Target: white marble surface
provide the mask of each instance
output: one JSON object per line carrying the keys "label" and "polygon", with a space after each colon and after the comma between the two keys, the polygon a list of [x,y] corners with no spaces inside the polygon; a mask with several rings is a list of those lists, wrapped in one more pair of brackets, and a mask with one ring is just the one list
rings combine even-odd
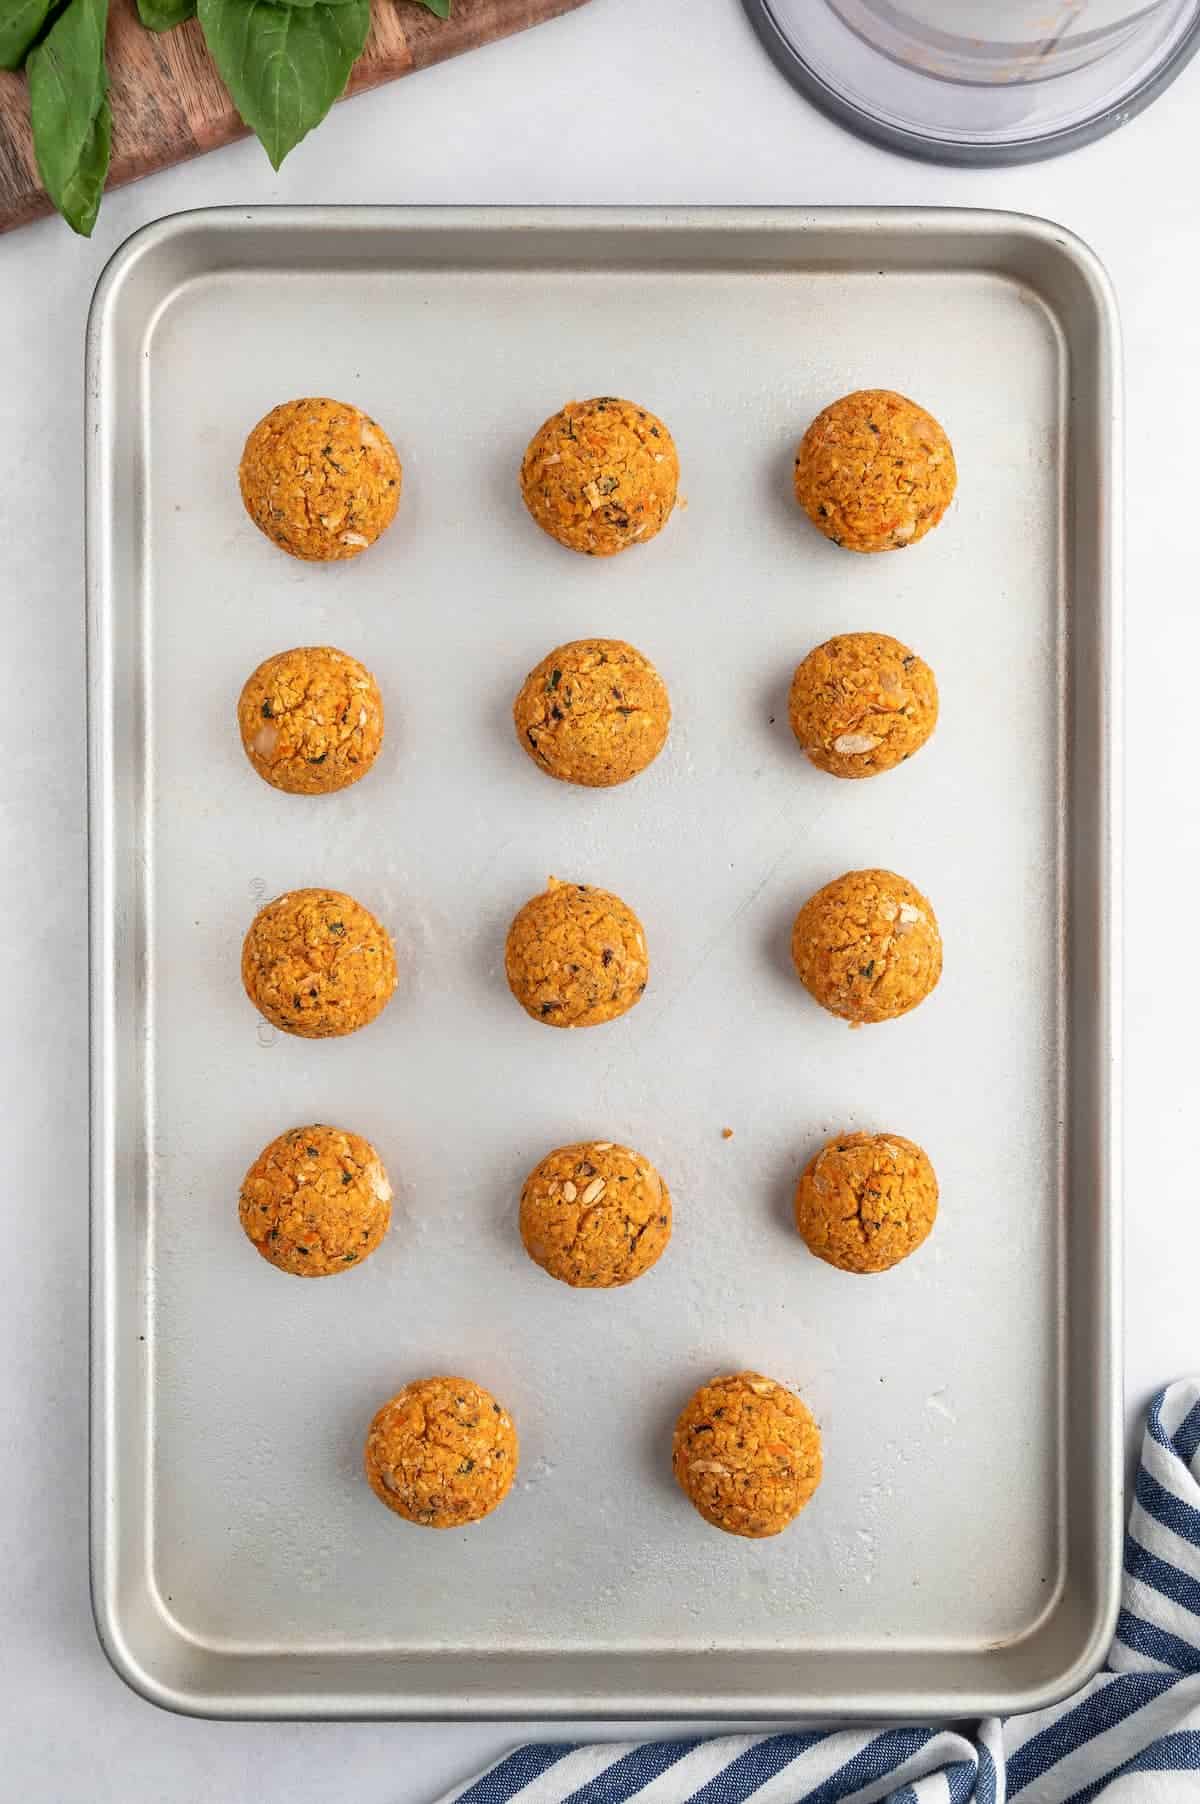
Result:
{"label": "white marble surface", "polygon": [[855,142],[808,110],[763,57],[734,0],[594,0],[581,14],[342,107],[274,176],[256,144],[245,143],[108,198],[94,240],[85,246],[54,221],[0,240],[0,314],[5,368],[0,387],[0,495],[7,543],[3,592],[11,649],[0,675],[9,775],[0,796],[13,960],[0,1040],[7,1126],[6,1273],[0,1319],[0,1437],[6,1481],[0,1493],[0,1793],[29,1803],[84,1798],[91,1804],[222,1804],[231,1799],[419,1804],[532,1731],[530,1726],[224,1725],[169,1718],[133,1697],[109,1671],[93,1635],[87,1591],[87,1374],[86,973],[81,481],[82,334],[91,288],[109,252],[140,224],[180,208],[236,202],[609,202],[958,204],[1006,207],[1054,216],[1088,239],[1110,267],[1124,308],[1128,380],[1127,1139],[1128,1146],[1127,1383],[1130,1423],[1159,1382],[1200,1365],[1200,1232],[1192,1138],[1195,1076],[1190,909],[1200,874],[1200,811],[1194,803],[1191,732],[1200,670],[1200,603],[1186,558],[1187,528],[1196,508],[1193,410],[1200,401],[1200,222],[1194,190],[1200,62],[1124,133],[1056,164],[977,174],[915,166]]}

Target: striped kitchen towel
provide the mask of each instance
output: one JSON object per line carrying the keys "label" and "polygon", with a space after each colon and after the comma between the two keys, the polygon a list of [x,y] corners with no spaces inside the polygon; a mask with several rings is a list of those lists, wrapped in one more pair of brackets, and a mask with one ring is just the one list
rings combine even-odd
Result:
{"label": "striped kitchen towel", "polygon": [[1110,1804],[1179,1804],[1200,1799],[1200,1382],[1180,1381],[1158,1394],[1149,1411],[1126,1543],[1123,1601],[1108,1669],[1065,1703],[1040,1713],[980,1722],[974,1734],[922,1726],[765,1734],[648,1743],[536,1744],[524,1746],[442,1800],[442,1804],[681,1804],[953,1804],[1000,1804],[1019,1797],[1027,1804],[1085,1804],[1102,1796]]}

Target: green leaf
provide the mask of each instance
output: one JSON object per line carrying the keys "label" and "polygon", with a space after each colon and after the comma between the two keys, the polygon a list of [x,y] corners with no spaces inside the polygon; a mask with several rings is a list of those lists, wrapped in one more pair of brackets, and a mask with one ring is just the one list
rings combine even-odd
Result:
{"label": "green leaf", "polygon": [[106,94],[82,151],[78,164],[56,204],[63,216],[75,231],[89,237],[95,224],[104,190],[110,160],[112,119],[110,105]]}
{"label": "green leaf", "polygon": [[17,70],[40,32],[56,0],[0,0],[0,69]]}
{"label": "green leaf", "polygon": [[277,5],[267,0],[198,0],[198,15],[209,51],[244,123],[257,134],[274,168],[278,169],[291,149],[322,120],[345,88],[351,69],[363,49],[371,24],[370,0],[347,0],[341,4],[316,3],[310,6]]}
{"label": "green leaf", "polygon": [[451,6],[452,0],[418,0],[418,3],[425,5],[429,10],[442,20],[449,20],[451,13]]}
{"label": "green leaf", "polygon": [[306,10],[311,9],[314,5],[324,4],[336,6],[352,4],[354,0],[273,0],[273,3],[283,8],[298,8]]}
{"label": "green leaf", "polygon": [[111,125],[104,54],[108,0],[70,0],[44,39],[30,51],[26,63],[34,144],[40,177],[54,205],[76,232],[88,237],[95,224],[109,163]]}
{"label": "green leaf", "polygon": [[141,24],[155,33],[166,32],[194,17],[196,12],[195,0],[137,0],[137,8]]}

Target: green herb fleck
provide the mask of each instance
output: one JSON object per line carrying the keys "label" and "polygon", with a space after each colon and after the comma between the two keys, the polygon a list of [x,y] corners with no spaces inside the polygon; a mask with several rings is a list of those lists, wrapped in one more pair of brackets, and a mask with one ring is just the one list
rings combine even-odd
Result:
{"label": "green herb fleck", "polygon": [[308,1247],[301,1245],[297,1245],[296,1250],[300,1255],[308,1256],[310,1250]]}
{"label": "green herb fleck", "polygon": [[311,765],[321,765],[326,761],[327,754],[324,753],[316,757],[311,757],[306,760]]}
{"label": "green herb fleck", "polygon": [[329,931],[333,934],[339,936],[343,936],[345,932],[344,924],[341,920],[329,923]]}
{"label": "green herb fleck", "polygon": [[269,699],[262,702],[261,714],[264,719],[273,719],[273,714],[271,702]]}
{"label": "green herb fleck", "polygon": [[869,979],[873,976],[875,965],[874,958],[865,966],[860,968],[860,975]]}
{"label": "green herb fleck", "polygon": [[352,1263],[357,1261],[358,1254],[352,1251],[343,1255],[343,1263]]}
{"label": "green herb fleck", "polygon": [[546,686],[546,691],[549,692],[557,689],[561,681],[562,673],[561,669],[556,668],[552,672]]}

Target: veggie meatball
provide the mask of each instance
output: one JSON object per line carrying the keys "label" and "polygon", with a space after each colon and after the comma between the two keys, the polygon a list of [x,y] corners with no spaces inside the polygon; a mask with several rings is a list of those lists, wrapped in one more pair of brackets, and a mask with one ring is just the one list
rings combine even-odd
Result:
{"label": "veggie meatball", "polygon": [[845,1271],[862,1274],[886,1271],[913,1253],[930,1233],[938,1211],[938,1183],[927,1153],[913,1142],[893,1133],[852,1132],[833,1139],[814,1157],[800,1177],[795,1196],[796,1227],[812,1254]]}
{"label": "veggie meatball", "polygon": [[364,1261],[380,1244],[390,1224],[392,1190],[378,1153],[363,1137],[339,1129],[316,1124],[289,1130],[267,1145],[246,1174],[240,1193],[239,1218],[246,1235],[261,1256],[282,1271],[303,1277],[318,1277],[343,1272]]}
{"label": "veggie meatball", "polygon": [[640,1000],[649,976],[644,932],[636,915],[617,895],[591,886],[561,882],[551,877],[548,889],[524,904],[508,931],[505,955],[506,976],[513,995],[530,1016],[550,1026],[568,1028],[601,1024],[624,1014]]}
{"label": "veggie meatball", "polygon": [[907,879],[887,870],[871,869],[847,873],[813,895],[796,916],[792,936],[792,958],[801,981],[820,1005],[854,1024],[875,1023],[901,1016],[917,1006],[936,986],[942,970],[942,945],[936,918],[928,900]]}
{"label": "veggie meatball", "polygon": [[371,1022],[389,1002],[397,981],[395,951],[389,934],[369,910],[345,893],[318,889],[305,889],[287,893],[261,908],[247,932],[242,952],[242,979],[248,997],[271,1024],[282,1030],[307,1039],[347,1035]]}
{"label": "veggie meatball", "polygon": [[540,527],[567,548],[593,556],[609,556],[654,537],[665,524],[675,506],[679,473],[677,451],[667,427],[656,415],[625,400],[605,397],[570,403],[544,423],[528,445],[519,474],[525,506]]}
{"label": "veggie meatball", "polygon": [[753,1371],[714,1378],[695,1393],[680,1415],[674,1431],[673,1468],[680,1486],[703,1519],[727,1533],[761,1539],[779,1533],[803,1510],[817,1488],[822,1474],[821,1434],[809,1409],[795,1393]]}
{"label": "veggie meatball", "polygon": [[643,771],[659,754],[667,738],[671,711],[666,687],[653,664],[632,646],[620,640],[583,640],[562,645],[548,655],[527,677],[514,703],[514,723],[518,741],[533,761],[554,778],[594,788],[622,784]]}
{"label": "veggie meatball", "polygon": [[892,391],[875,389],[852,392],[829,405],[810,424],[799,446],[794,467],[795,496],[817,528],[837,545],[859,552],[872,553],[914,544],[939,522],[954,495],[957,479],[954,455],[946,433],[936,419],[912,401]]}
{"label": "veggie meatball", "polygon": [[416,1524],[442,1529],[457,1528],[482,1519],[502,1502],[512,1486],[518,1463],[518,1438],[512,1419],[485,1388],[465,1378],[437,1376],[410,1383],[377,1412],[368,1430],[364,1452],[365,1474],[377,1497],[393,1512]]}
{"label": "veggie meatball", "polygon": [[796,669],[789,696],[789,718],[797,740],[816,767],[839,778],[862,778],[890,770],[919,750],[934,730],[938,714],[938,691],[932,670],[915,653],[894,638],[876,632],[840,635],[815,648]]}
{"label": "veggie meatball", "polygon": [[360,662],[331,646],[299,647],[267,659],[246,681],[238,703],[238,720],[244,751],[255,770],[272,787],[294,794],[322,794],[341,790],[358,781],[370,768],[381,746],[384,728],[382,699],[375,678]]}
{"label": "veggie meatball", "polygon": [[652,1165],[633,1150],[610,1142],[590,1142],[565,1146],[547,1155],[526,1178],[520,1201],[520,1236],[531,1259],[550,1275],[574,1287],[603,1288],[626,1285],[646,1272],[663,1253],[671,1235],[671,1200],[665,1183]]}
{"label": "veggie meatball", "polygon": [[250,431],[238,470],[242,498],[250,518],[272,542],[295,557],[314,562],[355,558],[379,537],[395,516],[401,491],[402,471],[396,452],[384,430],[357,407],[326,398],[302,398],[277,405]]}

